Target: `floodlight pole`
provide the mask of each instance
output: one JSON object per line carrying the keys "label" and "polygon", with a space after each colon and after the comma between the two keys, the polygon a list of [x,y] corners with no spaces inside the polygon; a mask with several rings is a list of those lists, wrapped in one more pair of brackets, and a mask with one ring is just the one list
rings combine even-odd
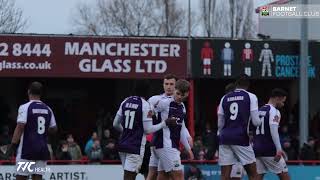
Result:
{"label": "floodlight pole", "polygon": [[[300,88],[300,102],[299,106],[300,110],[299,126],[300,130],[299,132],[300,134],[299,139],[300,137],[300,147],[302,147],[305,142],[307,142],[309,134],[309,109],[308,78],[308,21],[306,17],[301,19],[301,31],[300,52],[300,84],[299,82]],[[302,0],[302,5],[305,6],[308,4],[308,0]]]}

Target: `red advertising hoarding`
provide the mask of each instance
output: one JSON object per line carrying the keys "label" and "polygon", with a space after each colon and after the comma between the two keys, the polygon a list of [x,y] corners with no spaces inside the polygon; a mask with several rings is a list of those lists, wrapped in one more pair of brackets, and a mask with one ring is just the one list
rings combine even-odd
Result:
{"label": "red advertising hoarding", "polygon": [[187,41],[183,39],[151,38],[94,37],[55,36],[29,35],[0,35],[0,77],[69,77],[92,78],[162,78],[164,74],[171,73],[175,74],[180,77],[185,77],[187,74]]}

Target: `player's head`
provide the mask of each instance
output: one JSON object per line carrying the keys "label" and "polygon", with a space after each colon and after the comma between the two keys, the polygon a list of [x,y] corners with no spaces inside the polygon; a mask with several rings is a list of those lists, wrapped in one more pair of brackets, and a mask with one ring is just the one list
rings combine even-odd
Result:
{"label": "player's head", "polygon": [[283,107],[287,97],[287,92],[282,89],[278,88],[274,88],[276,89],[273,89],[270,96],[270,100],[273,102],[276,107],[276,108],[280,108]]}
{"label": "player's head", "polygon": [[244,74],[243,74],[239,76],[235,83],[235,87],[238,88],[244,89],[246,90],[248,89],[250,85],[250,81],[248,75]]}
{"label": "player's head", "polygon": [[140,80],[136,82],[134,90],[134,95],[141,97],[146,97],[148,93],[149,85],[149,83],[145,80]]}
{"label": "player's head", "polygon": [[168,74],[164,76],[163,83],[163,87],[164,91],[167,96],[170,96],[174,94],[175,86],[176,80],[177,82],[177,77],[175,75],[171,74]]}
{"label": "player's head", "polygon": [[35,82],[37,81],[33,82],[29,85],[28,92],[29,98],[40,98],[42,94],[43,90],[43,87],[41,83],[39,82]]}
{"label": "player's head", "polygon": [[234,83],[230,83],[226,85],[225,88],[225,94],[229,93],[230,92],[235,90],[235,88],[236,88]]}
{"label": "player's head", "polygon": [[265,43],[264,46],[264,48],[268,49],[269,48],[269,44],[267,43]]}
{"label": "player's head", "polygon": [[180,79],[176,82],[175,87],[175,89],[174,98],[176,102],[180,103],[182,102],[188,97],[189,93],[190,84],[187,80],[181,79]]}

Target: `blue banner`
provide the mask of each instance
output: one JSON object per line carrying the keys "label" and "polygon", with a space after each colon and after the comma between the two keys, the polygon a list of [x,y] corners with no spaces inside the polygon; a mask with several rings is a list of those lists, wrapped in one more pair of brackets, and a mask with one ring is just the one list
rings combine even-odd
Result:
{"label": "blue banner", "polygon": [[[214,78],[218,79],[225,78],[229,78],[233,79],[239,75],[244,73],[254,79],[298,79],[300,72],[300,46],[299,41],[273,41],[265,40],[261,41],[249,40],[212,39],[211,39],[192,39],[192,58],[191,60],[193,77],[208,78]],[[320,71],[320,56],[319,52],[320,46],[320,42],[309,42],[309,56],[307,60],[308,62],[308,75],[310,79],[318,79]]]}

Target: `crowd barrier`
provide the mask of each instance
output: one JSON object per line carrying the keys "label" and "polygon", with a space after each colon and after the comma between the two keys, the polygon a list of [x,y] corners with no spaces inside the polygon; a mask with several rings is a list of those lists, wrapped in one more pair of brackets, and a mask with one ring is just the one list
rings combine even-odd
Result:
{"label": "crowd barrier", "polygon": [[[94,180],[117,179],[121,179],[123,175],[122,168],[119,161],[105,160],[101,161],[99,165],[88,160],[84,159],[84,160],[73,161],[57,160],[52,160],[48,161],[47,172],[45,173],[44,180]],[[295,161],[287,161],[290,176],[292,180],[320,180],[320,161],[306,161],[299,160]],[[194,160],[192,161],[183,161],[184,167],[184,171],[188,171],[189,167],[192,165],[196,165],[196,167],[200,169],[204,180],[219,179],[221,174],[220,168],[215,160],[203,161]],[[10,160],[0,161],[0,180],[15,180],[15,173],[14,159]],[[267,180],[274,180],[278,179],[275,175],[267,174],[264,179]],[[139,180],[143,178],[140,174],[137,178]],[[242,178],[247,180],[247,177]]]}

